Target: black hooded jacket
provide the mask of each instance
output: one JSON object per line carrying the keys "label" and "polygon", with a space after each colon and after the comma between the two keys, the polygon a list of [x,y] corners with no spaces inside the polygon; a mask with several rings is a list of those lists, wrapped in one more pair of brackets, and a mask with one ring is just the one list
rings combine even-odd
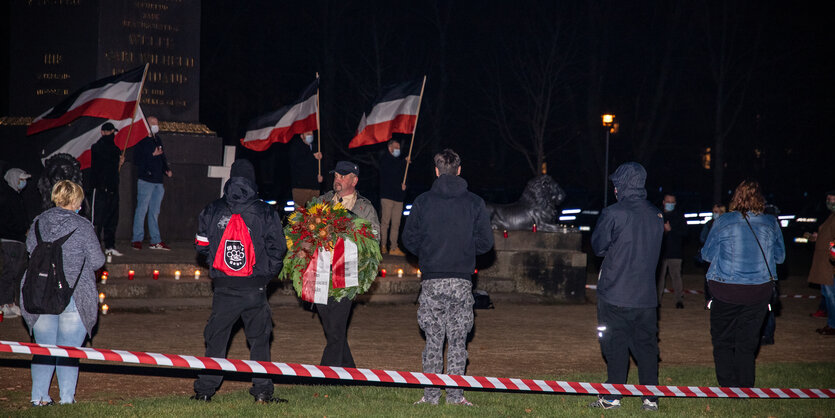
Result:
{"label": "black hooded jacket", "polygon": [[448,278],[458,278],[471,279],[475,268],[475,256],[489,251],[494,244],[490,218],[482,199],[467,190],[467,182],[458,176],[442,175],[433,182],[431,190],[418,196],[414,202],[403,232],[403,241],[406,248],[418,256],[423,279]]}
{"label": "black hooded jacket", "polygon": [[605,257],[602,265],[597,288],[598,298],[606,303],[622,307],[639,308],[657,308],[657,294],[655,273],[660,251],[663,233],[663,218],[661,212],[646,199],[645,183],[647,174],[641,165],[635,162],[622,164],[610,177],[616,187],[618,202],[603,209],[591,238],[591,244],[596,255]]}
{"label": "black hooded jacket", "polygon": [[[198,231],[195,240],[195,247],[200,254],[205,256],[210,268],[209,274],[215,287],[246,288],[264,286],[281,271],[287,247],[280,218],[273,207],[258,198],[253,166],[248,160],[238,160],[233,163],[231,176],[224,186],[224,196],[207,205],[200,214]],[[228,276],[212,267],[224,230],[233,213],[240,214],[249,230],[255,252],[255,262],[252,275],[248,277],[236,277]]]}

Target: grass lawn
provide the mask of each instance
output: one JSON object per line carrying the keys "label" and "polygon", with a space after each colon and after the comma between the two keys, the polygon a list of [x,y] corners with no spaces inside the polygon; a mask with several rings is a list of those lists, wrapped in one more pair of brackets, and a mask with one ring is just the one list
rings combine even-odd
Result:
{"label": "grass lawn", "polygon": [[[182,396],[132,399],[115,402],[80,402],[74,405],[0,411],[0,416],[117,417],[125,416],[160,417],[180,416],[195,417],[228,416],[298,416],[302,417],[381,416],[389,417],[444,416],[556,416],[563,417],[586,416],[642,416],[647,413],[640,411],[641,398],[633,397],[624,398],[621,409],[606,411],[586,407],[595,397],[584,395],[510,393],[486,391],[468,391],[465,396],[477,406],[473,408],[443,405],[437,406],[411,405],[422,396],[422,389],[350,385],[344,386],[322,385],[277,385],[277,394],[290,402],[271,405],[255,405],[247,391],[226,392],[222,389],[209,404],[192,401]],[[835,399],[789,400],[765,399],[698,399],[660,398],[660,415],[671,416],[758,417],[818,417],[835,416]],[[835,363],[772,364],[757,366],[757,382],[760,387],[835,388]],[[661,367],[660,380],[661,385],[684,385],[715,386],[714,369],[706,367]],[[601,374],[584,374],[571,376],[560,376],[559,380],[600,382],[606,378]],[[629,383],[637,383],[637,373],[633,367]],[[555,376],[531,376],[532,378],[555,379]],[[21,396],[28,395],[28,391],[20,391]]]}

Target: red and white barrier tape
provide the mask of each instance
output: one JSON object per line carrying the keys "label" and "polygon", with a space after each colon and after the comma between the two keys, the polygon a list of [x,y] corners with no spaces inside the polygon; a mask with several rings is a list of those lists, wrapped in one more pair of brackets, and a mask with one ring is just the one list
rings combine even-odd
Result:
{"label": "red and white barrier tape", "polygon": [[[819,297],[815,295],[795,294],[781,294],[780,297],[782,298],[805,299],[816,299]],[[683,293],[688,294],[704,294],[704,291],[701,290],[685,289],[684,288]],[[593,284],[589,284],[585,285],[585,289],[597,290],[597,285]],[[665,288],[663,293],[673,293],[673,289]]]}
{"label": "red and white barrier tape", "polygon": [[0,341],[0,352],[40,355],[171,367],[218,370],[262,374],[400,384],[536,392],[546,392],[597,395],[617,394],[627,396],[690,397],[727,398],[804,398],[827,399],[835,398],[835,389],[737,388],[682,386],[653,386],[559,381],[424,373],[322,366],[299,364],[190,356],[81,347],[71,347],[4,341]]}

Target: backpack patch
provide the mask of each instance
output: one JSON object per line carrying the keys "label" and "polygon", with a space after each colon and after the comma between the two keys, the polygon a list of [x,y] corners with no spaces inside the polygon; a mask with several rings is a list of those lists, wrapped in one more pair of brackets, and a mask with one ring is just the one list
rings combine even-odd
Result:
{"label": "backpack patch", "polygon": [[252,275],[254,263],[256,262],[254,249],[249,231],[242,217],[238,214],[233,214],[230,218],[224,229],[213,263],[213,268],[229,276],[243,277]]}

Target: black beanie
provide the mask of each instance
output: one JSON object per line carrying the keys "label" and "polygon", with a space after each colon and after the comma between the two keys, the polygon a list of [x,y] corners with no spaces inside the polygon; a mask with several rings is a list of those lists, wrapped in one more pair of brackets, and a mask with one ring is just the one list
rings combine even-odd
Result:
{"label": "black beanie", "polygon": [[232,164],[230,173],[230,177],[241,177],[245,178],[249,180],[255,185],[255,174],[254,167],[251,162],[245,159],[239,159]]}

